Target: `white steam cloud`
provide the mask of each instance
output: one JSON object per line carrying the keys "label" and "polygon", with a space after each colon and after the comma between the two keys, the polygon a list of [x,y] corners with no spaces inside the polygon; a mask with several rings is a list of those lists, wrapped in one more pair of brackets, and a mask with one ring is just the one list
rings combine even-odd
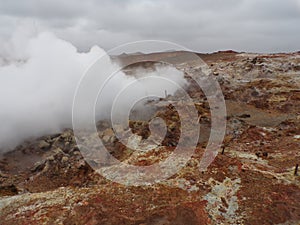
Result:
{"label": "white steam cloud", "polygon": [[[105,54],[104,50],[96,46],[92,47],[90,51],[86,53],[80,53],[73,45],[66,41],[60,39],[48,32],[37,33],[21,29],[14,34],[9,42],[3,43],[0,48],[0,152],[6,151],[10,148],[14,147],[26,139],[60,131],[65,128],[72,128],[72,105],[75,92],[79,82],[85,71],[96,59]],[[120,71],[104,93],[104,106],[110,108],[114,96],[124,87],[135,78],[127,76]],[[184,85],[185,81],[182,73],[175,69],[167,67],[158,69],[158,75],[163,76],[174,81],[175,83]],[[171,94],[177,90],[173,86],[167,87],[162,90],[162,85],[158,85],[152,82],[147,85],[156,86],[159,92],[166,90]],[[145,89],[140,88],[131,92],[127,97],[128,103],[133,95],[144,95]],[[108,111],[106,107],[100,110]],[[122,103],[126,105],[126,99]],[[107,63],[111,63],[110,59]]]}

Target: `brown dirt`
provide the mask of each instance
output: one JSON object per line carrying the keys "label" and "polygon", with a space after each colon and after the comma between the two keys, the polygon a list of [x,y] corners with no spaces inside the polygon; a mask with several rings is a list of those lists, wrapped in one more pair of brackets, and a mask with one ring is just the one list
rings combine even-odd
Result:
{"label": "brown dirt", "polygon": [[[226,100],[227,112],[227,128],[223,148],[205,172],[200,172],[198,168],[210,131],[210,119],[209,106],[200,90],[192,82],[187,91],[193,98],[200,116],[201,134],[198,145],[193,156],[184,168],[167,180],[155,185],[135,187],[124,186],[110,181],[96,173],[84,160],[76,145],[72,130],[66,130],[62,133],[43,137],[25,142],[12,151],[4,154],[0,160],[0,224],[118,224],[158,224],[162,225],[171,224],[185,225],[212,224],[300,224],[300,172],[295,176],[295,166],[300,163],[300,95],[300,73],[299,69],[300,53],[264,55],[240,53],[228,51],[211,54],[197,54],[206,62],[221,85]],[[149,103],[157,106],[157,114],[167,121],[168,132],[161,146],[144,154],[136,152],[120,143],[106,122],[99,121],[99,136],[114,156],[125,162],[136,165],[150,165],[166,158],[174,149],[180,135],[180,119],[173,107],[158,107],[158,102]],[[122,56],[119,60],[129,62],[136,59],[147,61],[164,59],[175,63],[185,61],[184,68],[193,69],[192,64],[182,51],[172,53],[158,53],[146,55]],[[134,133],[145,139],[149,136],[148,121],[137,121],[131,120],[130,126]],[[145,68],[153,67],[153,63],[145,63],[126,68],[127,72],[141,65]],[[168,100],[175,101],[177,97],[168,96]]]}

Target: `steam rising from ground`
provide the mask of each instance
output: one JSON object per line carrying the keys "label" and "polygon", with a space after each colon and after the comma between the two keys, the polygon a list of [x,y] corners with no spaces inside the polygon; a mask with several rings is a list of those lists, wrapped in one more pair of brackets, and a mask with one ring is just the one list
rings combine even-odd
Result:
{"label": "steam rising from ground", "polygon": [[[85,71],[96,59],[105,54],[104,50],[96,46],[92,47],[90,51],[86,53],[79,53],[73,45],[66,41],[59,39],[52,34],[46,32],[35,34],[21,30],[15,33],[9,42],[2,44],[0,51],[0,129],[0,151],[4,151],[21,143],[25,139],[61,131],[63,128],[72,128],[72,105],[75,92],[79,82]],[[107,111],[111,107],[112,99],[120,90],[135,78],[127,76],[123,73],[119,72],[118,76],[115,77],[104,93],[104,107],[100,110]],[[175,69],[167,67],[158,69],[158,74],[181,84],[185,83],[182,73]],[[127,99],[130,103],[130,97],[134,95],[143,95],[145,90],[140,88],[131,92]],[[158,92],[163,92],[161,85],[152,83],[142,85],[157,85]],[[168,93],[173,94],[177,89],[173,87],[167,87]],[[101,113],[102,117],[107,117],[108,113]],[[122,103],[126,105],[126,99]],[[110,60],[106,63],[112,63]]]}

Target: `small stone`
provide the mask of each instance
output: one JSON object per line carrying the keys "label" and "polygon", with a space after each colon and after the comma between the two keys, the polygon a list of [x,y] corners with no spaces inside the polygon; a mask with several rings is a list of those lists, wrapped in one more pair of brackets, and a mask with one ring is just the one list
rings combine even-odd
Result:
{"label": "small stone", "polygon": [[55,159],[53,155],[50,156],[46,158],[48,159],[46,160],[50,161],[54,161]]}
{"label": "small stone", "polygon": [[103,133],[103,136],[113,136],[114,135],[114,131],[110,128],[106,129]]}
{"label": "small stone", "polygon": [[44,162],[40,161],[36,163],[35,162],[33,169],[32,167],[31,172],[35,172],[40,171],[44,168],[44,163],[46,162],[42,161]]}
{"label": "small stone", "polygon": [[69,158],[67,156],[63,156],[65,157],[62,157],[61,162],[64,163],[68,162]]}
{"label": "small stone", "polygon": [[64,132],[61,136],[64,140],[65,139],[71,136],[71,133],[67,131],[68,132]]}
{"label": "small stone", "polygon": [[50,145],[49,143],[43,140],[44,141],[41,141],[38,145],[39,148],[42,149],[48,148]]}
{"label": "small stone", "polygon": [[64,153],[61,148],[57,148],[52,151],[56,154],[64,154]]}
{"label": "small stone", "polygon": [[107,143],[108,141],[109,143],[109,141],[111,137],[112,136],[110,136],[107,135],[103,137],[102,140]]}

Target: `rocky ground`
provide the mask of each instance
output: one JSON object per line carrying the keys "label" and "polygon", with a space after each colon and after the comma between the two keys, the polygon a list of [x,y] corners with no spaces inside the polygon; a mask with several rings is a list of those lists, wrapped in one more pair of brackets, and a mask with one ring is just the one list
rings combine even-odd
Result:
{"label": "rocky ground", "polygon": [[[300,163],[300,53],[270,55],[238,53],[228,51],[211,54],[198,54],[208,65],[221,86],[226,100],[227,114],[227,129],[223,146],[212,164],[204,172],[200,172],[198,167],[205,148],[210,131],[210,113],[209,106],[198,87],[192,81],[187,89],[194,102],[200,117],[201,135],[193,156],[184,168],[167,180],[155,185],[131,187],[112,182],[99,175],[86,163],[77,147],[72,130],[30,140],[0,157],[0,225],[23,224],[148,224],[171,225],[216,224],[278,224],[295,225],[300,223],[300,171],[296,172],[296,165]],[[99,136],[113,155],[120,160],[133,165],[150,165],[166,158],[174,149],[178,141],[180,122],[177,112],[172,106],[164,107],[159,105],[159,101],[148,103],[158,107],[155,114],[166,120],[168,125],[167,134],[160,146],[148,152],[136,152],[120,143],[107,122],[99,121]],[[182,56],[181,52],[131,56],[122,56],[121,60],[130,60],[134,57],[151,60],[167,59],[175,61]],[[131,120],[130,125],[133,132],[144,140],[149,136],[148,121]],[[197,74],[192,62],[186,59],[184,63],[177,64],[178,68]],[[180,96],[167,96],[168,100],[176,101]],[[144,63],[147,67],[151,67],[151,63]]]}

